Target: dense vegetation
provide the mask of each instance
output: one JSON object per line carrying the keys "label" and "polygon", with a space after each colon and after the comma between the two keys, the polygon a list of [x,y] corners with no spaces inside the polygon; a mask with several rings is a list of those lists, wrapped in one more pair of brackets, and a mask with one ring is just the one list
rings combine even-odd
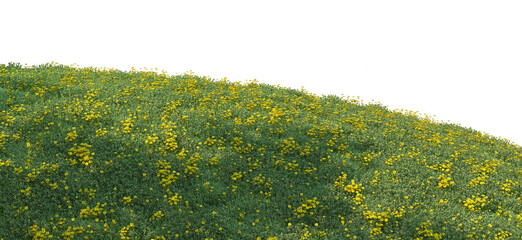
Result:
{"label": "dense vegetation", "polygon": [[437,121],[408,111],[392,111],[379,104],[367,104],[351,99],[330,95],[320,97],[307,92],[250,81],[244,84],[195,76],[191,72],[175,77],[148,71],[121,71],[112,69],[80,68],[55,64],[26,67],[16,63],[0,64],[0,239],[336,239],[521,239],[522,209],[521,202],[522,148],[504,139],[497,139],[475,130]]}

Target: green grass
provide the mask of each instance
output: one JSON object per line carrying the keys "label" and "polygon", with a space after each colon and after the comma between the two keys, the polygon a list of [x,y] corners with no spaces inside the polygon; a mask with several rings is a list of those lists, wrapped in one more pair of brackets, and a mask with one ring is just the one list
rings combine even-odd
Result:
{"label": "green grass", "polygon": [[111,69],[79,68],[51,63],[27,68],[11,62],[0,67],[0,239],[303,239],[521,239],[522,148],[504,139],[499,139],[459,125],[439,122],[409,111],[392,111],[379,104],[367,104],[351,99],[331,95],[319,97],[305,91],[267,85],[251,81],[244,84],[196,76],[192,73],[176,76],[136,70],[128,72]]}

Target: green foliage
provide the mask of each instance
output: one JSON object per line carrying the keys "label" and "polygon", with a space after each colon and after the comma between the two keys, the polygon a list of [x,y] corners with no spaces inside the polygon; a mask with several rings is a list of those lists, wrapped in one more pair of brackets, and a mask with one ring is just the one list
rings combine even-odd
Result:
{"label": "green foliage", "polygon": [[307,92],[261,84],[251,81],[244,84],[201,77],[188,73],[176,77],[149,71],[120,71],[112,69],[78,68],[51,63],[27,68],[15,62],[0,67],[0,239],[481,239],[502,239],[521,238],[522,209],[521,200],[522,149],[506,140],[491,137],[475,130],[441,122],[406,111],[390,111],[386,107],[330,95],[320,97]]}

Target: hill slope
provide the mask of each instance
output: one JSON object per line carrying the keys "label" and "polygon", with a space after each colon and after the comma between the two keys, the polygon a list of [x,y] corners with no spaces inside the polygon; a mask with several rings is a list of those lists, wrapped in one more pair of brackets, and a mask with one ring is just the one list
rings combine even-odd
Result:
{"label": "hill slope", "polygon": [[368,104],[332,96],[319,97],[306,92],[251,82],[243,84],[214,80],[189,74],[174,76],[142,71],[125,72],[112,69],[80,68],[51,64],[24,68],[19,64],[0,65],[0,183],[0,239],[223,239],[414,239],[488,239],[521,238],[522,208],[521,203],[522,149],[504,140],[496,139],[471,129],[419,117],[415,113],[391,111],[382,105]]}

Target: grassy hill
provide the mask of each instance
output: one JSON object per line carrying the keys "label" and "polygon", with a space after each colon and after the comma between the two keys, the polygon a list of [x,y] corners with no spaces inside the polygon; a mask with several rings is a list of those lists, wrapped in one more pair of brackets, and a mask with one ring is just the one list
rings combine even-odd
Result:
{"label": "grassy hill", "polygon": [[502,139],[494,138],[475,130],[433,120],[408,111],[392,111],[379,104],[368,104],[331,95],[319,97],[305,91],[267,85],[251,81],[244,84],[219,81],[187,73],[177,76],[135,70],[127,72],[112,69],[78,68],[51,63],[27,68],[15,63],[0,65],[0,239],[313,239],[521,239],[522,209],[521,202],[522,148]]}

